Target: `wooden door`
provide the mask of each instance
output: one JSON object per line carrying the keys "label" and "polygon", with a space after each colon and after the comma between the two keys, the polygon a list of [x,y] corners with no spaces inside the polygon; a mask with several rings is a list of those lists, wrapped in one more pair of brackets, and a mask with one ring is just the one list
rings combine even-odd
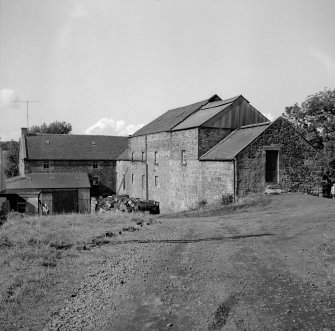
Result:
{"label": "wooden door", "polygon": [[67,213],[78,212],[78,195],[77,191],[73,190],[75,191],[55,191],[54,194],[54,213]]}
{"label": "wooden door", "polygon": [[278,182],[278,154],[279,154],[277,150],[267,150],[266,153],[266,175],[265,173],[267,183],[273,183],[277,184]]}

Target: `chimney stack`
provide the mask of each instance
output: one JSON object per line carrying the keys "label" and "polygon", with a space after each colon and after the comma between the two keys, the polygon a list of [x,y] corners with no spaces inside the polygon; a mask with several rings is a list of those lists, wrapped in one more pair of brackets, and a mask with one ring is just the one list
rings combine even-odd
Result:
{"label": "chimney stack", "polygon": [[23,136],[27,136],[28,131],[27,128],[21,128],[21,135]]}

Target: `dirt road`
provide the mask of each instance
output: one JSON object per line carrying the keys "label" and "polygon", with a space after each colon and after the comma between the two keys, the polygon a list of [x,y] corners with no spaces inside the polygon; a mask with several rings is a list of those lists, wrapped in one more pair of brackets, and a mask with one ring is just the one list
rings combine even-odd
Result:
{"label": "dirt road", "polygon": [[162,218],[153,224],[144,226],[143,230],[118,236],[112,244],[104,247],[102,253],[106,257],[99,269],[90,270],[69,296],[68,304],[61,310],[54,313],[45,329],[62,330],[253,330],[335,330],[335,223],[335,201],[296,194],[286,194],[270,197],[268,203],[249,207],[228,214],[208,217]]}

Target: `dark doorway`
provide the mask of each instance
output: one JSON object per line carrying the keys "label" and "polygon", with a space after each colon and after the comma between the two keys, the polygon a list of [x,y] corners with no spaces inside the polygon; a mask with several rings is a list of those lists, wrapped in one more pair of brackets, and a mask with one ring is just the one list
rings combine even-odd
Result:
{"label": "dark doorway", "polygon": [[266,153],[266,182],[269,183],[278,183],[278,150],[267,150]]}
{"label": "dark doorway", "polygon": [[55,191],[54,194],[54,213],[67,213],[78,212],[78,195],[77,191]]}

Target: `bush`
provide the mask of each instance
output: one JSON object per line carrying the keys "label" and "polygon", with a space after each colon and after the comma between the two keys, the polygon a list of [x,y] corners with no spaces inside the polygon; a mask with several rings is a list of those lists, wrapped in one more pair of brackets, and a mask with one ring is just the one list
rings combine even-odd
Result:
{"label": "bush", "polygon": [[223,205],[228,205],[232,203],[233,203],[233,195],[231,194],[224,194],[223,196],[222,194],[222,199],[221,201]]}

